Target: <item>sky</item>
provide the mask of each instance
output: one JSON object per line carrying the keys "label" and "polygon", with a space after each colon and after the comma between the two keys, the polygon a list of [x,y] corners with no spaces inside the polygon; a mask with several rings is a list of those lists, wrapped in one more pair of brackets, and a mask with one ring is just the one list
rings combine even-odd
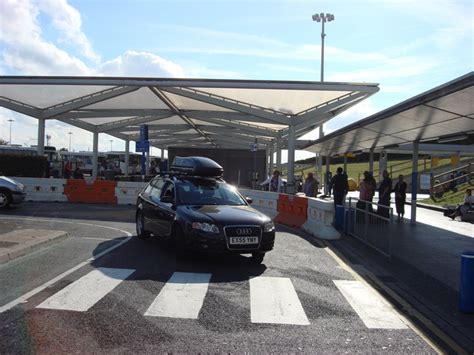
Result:
{"label": "sky", "polygon": [[[380,83],[380,91],[324,125],[328,133],[472,71],[474,66],[473,22],[474,6],[472,1],[450,0],[371,0],[308,1],[272,0],[213,1],[179,0],[0,0],[0,75],[65,75],[174,77],[316,81],[320,79],[321,24],[311,20],[313,14],[323,12],[334,14],[336,20],[326,24],[324,81]],[[35,119],[0,108],[0,138],[8,141],[11,123],[13,144],[32,145],[37,144],[37,123]],[[52,120],[47,120],[45,133],[51,136],[50,143],[58,148],[69,147],[70,136],[72,150],[92,150],[92,133]],[[101,133],[98,150],[105,151],[112,150],[124,150],[124,141]],[[306,152],[297,152],[297,160],[313,155]],[[316,139],[318,134],[310,133],[304,139]],[[159,149],[153,149],[152,154],[159,155]]]}

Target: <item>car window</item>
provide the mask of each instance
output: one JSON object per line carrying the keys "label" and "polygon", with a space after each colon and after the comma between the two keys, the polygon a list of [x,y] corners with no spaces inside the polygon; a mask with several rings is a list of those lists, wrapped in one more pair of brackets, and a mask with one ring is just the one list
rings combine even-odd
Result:
{"label": "car window", "polygon": [[246,203],[234,187],[228,184],[210,180],[198,179],[185,181],[177,183],[177,196],[179,204],[190,205],[246,205]]}
{"label": "car window", "polygon": [[173,202],[174,200],[174,185],[171,181],[167,181],[169,182],[166,182],[162,190],[161,198],[165,197],[166,198],[172,198]]}

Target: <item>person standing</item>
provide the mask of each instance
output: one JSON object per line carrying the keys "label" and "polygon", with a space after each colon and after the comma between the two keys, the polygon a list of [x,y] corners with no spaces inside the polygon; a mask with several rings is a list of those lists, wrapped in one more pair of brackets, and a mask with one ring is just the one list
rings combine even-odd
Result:
{"label": "person standing", "polygon": [[314,178],[313,173],[309,172],[305,181],[303,191],[307,197],[315,197],[317,196],[318,188],[318,181]]}
{"label": "person standing", "polygon": [[346,195],[349,189],[348,183],[348,179],[346,174],[343,174],[343,170],[340,166],[337,170],[336,175],[332,178],[331,183],[333,191],[334,198],[334,202],[335,206],[339,205],[343,205],[345,198]]}
{"label": "person standing", "polygon": [[72,162],[68,160],[65,162],[64,169],[64,177],[65,179],[69,179],[71,178],[72,170]]}
{"label": "person standing", "polygon": [[387,206],[385,207],[378,207],[377,212],[381,217],[389,218],[390,197],[392,189],[392,181],[389,176],[387,170],[383,170],[382,177],[383,175],[383,179],[379,187],[379,199],[378,204],[382,206]]}
{"label": "person standing", "polygon": [[393,192],[395,192],[395,199],[397,215],[398,215],[397,221],[399,222],[403,221],[404,214],[405,212],[406,192],[407,186],[406,182],[404,182],[404,177],[403,175],[399,175],[398,180],[394,187]]}
{"label": "person standing", "polygon": [[327,171],[326,176],[326,182],[328,189],[327,187],[327,192],[328,196],[331,196],[332,192],[332,173],[331,171]]}
{"label": "person standing", "polygon": [[278,170],[274,170],[273,174],[271,178],[269,177],[259,185],[264,186],[268,184],[268,191],[273,192],[281,192],[282,190],[283,183],[282,179]]}

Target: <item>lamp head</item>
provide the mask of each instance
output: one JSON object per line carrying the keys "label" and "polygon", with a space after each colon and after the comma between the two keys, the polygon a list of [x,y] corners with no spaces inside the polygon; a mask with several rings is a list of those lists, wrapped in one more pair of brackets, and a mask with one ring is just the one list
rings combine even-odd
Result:
{"label": "lamp head", "polygon": [[314,14],[312,17],[313,21],[320,22],[321,20],[321,18],[319,14]]}

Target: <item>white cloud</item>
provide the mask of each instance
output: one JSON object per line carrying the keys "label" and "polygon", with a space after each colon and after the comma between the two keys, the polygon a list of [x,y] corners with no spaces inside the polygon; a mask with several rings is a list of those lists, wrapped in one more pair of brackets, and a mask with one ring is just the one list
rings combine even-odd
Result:
{"label": "white cloud", "polygon": [[128,50],[123,54],[111,60],[104,63],[99,67],[99,71],[102,75],[111,76],[139,76],[152,77],[156,76],[175,77],[183,77],[185,76],[183,68],[179,65],[154,54],[147,52],[137,52]]}
{"label": "white cloud", "polygon": [[82,31],[82,22],[80,13],[75,8],[68,4],[66,0],[39,0],[37,4],[40,10],[48,14],[52,19],[53,26],[59,31],[62,36],[59,40],[69,42],[78,47],[81,53],[86,57],[96,62],[100,62],[100,56],[95,53],[89,40]]}
{"label": "white cloud", "polygon": [[41,29],[38,23],[39,10],[37,6],[27,0],[5,0],[0,2],[0,41],[5,44],[2,54],[2,60],[4,64],[18,72],[30,75],[91,75],[93,72],[84,62],[42,38]]}

